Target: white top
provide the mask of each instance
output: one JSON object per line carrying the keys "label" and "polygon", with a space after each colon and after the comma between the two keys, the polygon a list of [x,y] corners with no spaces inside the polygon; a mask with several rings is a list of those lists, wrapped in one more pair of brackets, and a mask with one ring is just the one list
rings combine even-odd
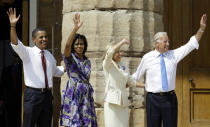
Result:
{"label": "white top", "polygon": [[126,66],[122,66],[122,64],[118,64],[112,60],[113,55],[114,53],[114,51],[111,47],[107,52],[107,53],[103,62],[103,68],[106,81],[105,96],[105,100],[106,102],[115,104],[123,106],[128,106],[128,100],[126,88],[126,84],[128,84],[130,86],[136,86],[136,81],[130,76],[125,67]]}
{"label": "white top", "polygon": [[[21,41],[18,40],[18,44],[16,45],[15,45],[11,43],[12,47],[17,54],[18,54],[21,59],[23,63],[24,73],[24,77],[25,85],[30,87],[37,88],[45,88],[45,80],[44,71],[42,65],[41,54],[41,50],[37,47],[36,46],[32,47],[28,47],[23,45]],[[48,84],[50,89],[53,85],[53,76],[59,77],[63,75],[64,74],[64,70],[63,66],[56,66],[56,61],[50,52],[46,50],[44,50],[44,56],[45,54],[47,69],[46,69],[48,80]]]}
{"label": "white top", "polygon": [[[154,50],[144,55],[139,66],[138,66],[137,70],[132,76],[134,79],[139,80],[145,73],[146,75],[145,88],[147,92],[154,92],[152,93],[164,92],[162,88],[160,62],[160,53],[156,50]],[[176,72],[178,62],[180,61],[194,49],[198,49],[199,45],[197,40],[196,40],[195,36],[192,36],[187,44],[184,45],[174,50],[170,50],[163,54],[166,67],[167,76],[168,82],[168,91],[175,90],[175,86]]]}

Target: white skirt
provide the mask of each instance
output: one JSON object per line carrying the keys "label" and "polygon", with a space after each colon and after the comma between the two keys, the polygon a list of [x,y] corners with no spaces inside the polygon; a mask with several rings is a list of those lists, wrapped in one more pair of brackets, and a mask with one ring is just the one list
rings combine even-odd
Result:
{"label": "white skirt", "polygon": [[129,118],[128,107],[123,107],[118,105],[105,102],[104,103],[104,117],[105,127],[129,127]]}

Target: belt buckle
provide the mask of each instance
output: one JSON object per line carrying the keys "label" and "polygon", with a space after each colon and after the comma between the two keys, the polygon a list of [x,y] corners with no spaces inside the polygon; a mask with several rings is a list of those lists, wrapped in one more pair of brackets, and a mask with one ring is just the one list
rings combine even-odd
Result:
{"label": "belt buckle", "polygon": [[41,89],[42,94],[45,90],[45,88],[41,88]]}
{"label": "belt buckle", "polygon": [[165,94],[162,92],[160,92],[160,96],[163,96]]}

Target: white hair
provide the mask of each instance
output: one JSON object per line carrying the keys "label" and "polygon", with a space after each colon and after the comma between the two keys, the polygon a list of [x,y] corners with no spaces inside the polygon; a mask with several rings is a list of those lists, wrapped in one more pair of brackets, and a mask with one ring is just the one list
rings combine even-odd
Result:
{"label": "white hair", "polygon": [[102,60],[104,60],[106,55],[107,51],[115,45],[117,43],[109,43],[106,47],[104,53],[102,57]]}
{"label": "white hair", "polygon": [[160,37],[164,35],[167,35],[167,32],[159,32],[154,35],[154,40],[152,41],[156,42],[159,42]]}

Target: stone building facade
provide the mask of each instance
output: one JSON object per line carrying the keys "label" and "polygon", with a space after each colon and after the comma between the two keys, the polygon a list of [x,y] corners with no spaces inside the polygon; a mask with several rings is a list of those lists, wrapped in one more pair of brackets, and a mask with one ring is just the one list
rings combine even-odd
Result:
{"label": "stone building facade", "polygon": [[[104,96],[105,82],[102,66],[102,60],[101,58],[104,52],[106,45],[110,43],[118,42],[124,38],[130,39],[131,45],[122,47],[122,55],[123,53],[122,62],[129,68],[130,74],[134,73],[137,67],[140,62],[142,56],[154,48],[153,39],[154,34],[159,31],[163,31],[163,0],[63,0],[63,11],[62,32],[62,36],[61,51],[62,53],[67,39],[74,25],[72,19],[75,13],[79,13],[81,15],[81,19],[84,23],[78,33],[83,34],[87,37],[88,42],[88,46],[87,55],[91,61],[92,65],[92,70],[91,77],[90,81],[95,91],[94,96],[98,123],[99,127],[104,127],[103,100]],[[143,88],[127,88],[129,102],[130,114],[130,127],[146,127],[145,120],[145,92]],[[68,79],[67,74],[61,78],[61,90],[64,89],[65,84]]]}

